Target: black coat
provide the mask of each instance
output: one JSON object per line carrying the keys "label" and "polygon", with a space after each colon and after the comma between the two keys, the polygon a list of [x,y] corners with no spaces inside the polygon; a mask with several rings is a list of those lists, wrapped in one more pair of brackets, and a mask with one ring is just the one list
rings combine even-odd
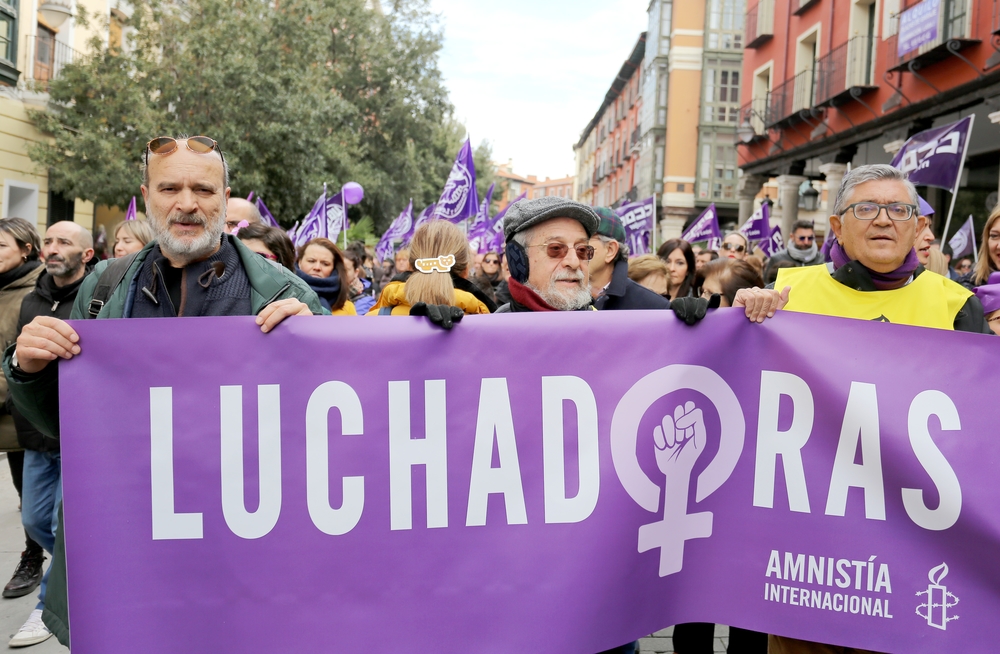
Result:
{"label": "black coat", "polygon": [[604,293],[595,300],[595,307],[600,311],[613,310],[628,310],[669,309],[670,301],[666,298],[644,287],[628,278],[628,262],[620,261],[615,264],[612,279]]}
{"label": "black coat", "polygon": [[[34,290],[25,297],[21,305],[18,326],[18,333],[37,316],[47,316],[65,320],[69,319],[78,290],[85,276],[78,281],[65,287],[57,287],[51,275],[44,271],[39,277]],[[43,452],[59,452],[59,442],[43,435],[16,409],[8,397],[8,408],[14,419],[20,446],[27,450]]]}

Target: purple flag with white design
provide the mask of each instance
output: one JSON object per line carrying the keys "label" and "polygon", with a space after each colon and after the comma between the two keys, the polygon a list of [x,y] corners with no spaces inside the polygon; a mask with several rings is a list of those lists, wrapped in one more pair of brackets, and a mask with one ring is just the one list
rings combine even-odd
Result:
{"label": "purple flag with white design", "polygon": [[483,254],[488,250],[484,249],[487,244],[486,235],[492,223],[489,216],[489,208],[494,190],[496,184],[491,184],[487,191],[486,196],[480,204],[479,210],[475,219],[469,229],[468,236],[471,247],[478,253]]}
{"label": "purple flag with white design", "polygon": [[328,238],[336,242],[341,232],[347,229],[346,212],[346,207],[343,198],[343,191],[336,194],[327,200],[326,209]]}
{"label": "purple flag with white design", "polygon": [[721,245],[722,236],[718,221],[717,211],[713,202],[701,214],[681,237],[684,240],[690,243],[694,243],[708,241],[708,248],[715,251]]}
{"label": "purple flag with white design", "polygon": [[514,204],[526,198],[527,193],[524,192],[502,210],[494,217],[492,225],[487,231],[486,241],[484,245],[487,252],[495,252],[499,253],[504,250],[506,238],[504,231],[504,221],[506,214]]}
{"label": "purple flag with white design", "polygon": [[767,239],[770,235],[772,230],[770,223],[770,202],[762,202],[760,208],[752,214],[750,218],[737,230],[746,237],[751,244],[757,242]]}
{"label": "purple flag with white design", "polygon": [[406,245],[412,240],[414,234],[421,225],[434,219],[434,215],[436,204],[431,204],[422,211],[420,213],[414,221],[410,230],[405,236],[403,240],[403,244]]}
{"label": "purple flag with white design", "polygon": [[293,243],[298,248],[315,238],[328,238],[328,222],[326,214],[327,199],[326,196],[326,185],[324,184],[323,192],[295,232]]}
{"label": "purple flag with white design", "polygon": [[453,223],[458,223],[476,216],[479,204],[476,186],[476,177],[471,143],[468,138],[456,157],[453,167],[446,182],[444,190],[436,206],[434,217],[447,220]]}
{"label": "purple flag with white design", "polygon": [[973,216],[969,215],[968,219],[964,225],[956,232],[948,242],[952,249],[954,259],[974,254],[977,249]]}
{"label": "purple flag with white design", "polygon": [[255,203],[264,224],[273,227],[280,228],[280,225],[264,203],[261,197],[257,196]]}
{"label": "purple flag with white design", "polygon": [[908,139],[901,150],[893,158],[891,165],[905,173],[910,181],[917,185],[925,185],[953,190],[958,187],[975,115],[970,115],[962,120],[940,127],[921,132]]}
{"label": "purple flag with white design", "polygon": [[785,248],[780,226],[775,226],[771,231],[769,238],[762,240],[758,245],[768,258]]}
{"label": "purple flag with white design", "polygon": [[129,221],[137,219],[136,197],[132,195],[132,197],[126,211],[125,217],[125,221]]}
{"label": "purple flag with white design", "polygon": [[629,257],[652,253],[652,238],[655,220],[655,195],[642,201],[623,205],[615,210],[625,227],[627,244],[629,248]]}
{"label": "purple flag with white design", "polygon": [[383,261],[392,258],[394,251],[394,243],[397,239],[401,240],[409,234],[413,223],[413,214],[412,216],[413,203],[411,199],[406,209],[393,221],[380,240],[375,249],[378,260]]}

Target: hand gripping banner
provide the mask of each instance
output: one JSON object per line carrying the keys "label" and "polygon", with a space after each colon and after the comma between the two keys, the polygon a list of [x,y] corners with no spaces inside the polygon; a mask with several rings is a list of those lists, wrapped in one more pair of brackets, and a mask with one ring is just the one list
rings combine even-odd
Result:
{"label": "hand gripping banner", "polygon": [[[249,317],[74,322],[84,353],[60,366],[65,528],[73,654],[191,651],[288,652],[524,652],[545,649],[592,654],[681,622],[706,621],[827,643],[890,652],[979,652],[1000,611],[1000,483],[996,476],[1000,339],[988,336],[781,312],[763,325],[750,324],[739,310],[719,309],[691,328],[666,311],[469,316],[448,333],[419,318],[291,318],[265,336]],[[950,353],[947,365],[914,354],[944,350]]]}

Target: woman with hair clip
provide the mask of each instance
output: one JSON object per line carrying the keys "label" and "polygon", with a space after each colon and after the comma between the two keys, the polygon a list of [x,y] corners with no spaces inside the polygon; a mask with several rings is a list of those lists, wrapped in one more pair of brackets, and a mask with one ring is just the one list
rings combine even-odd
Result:
{"label": "woman with hair clip", "polygon": [[302,280],[306,282],[317,295],[323,307],[336,316],[345,315],[357,315],[355,307],[349,300],[349,291],[344,262],[344,256],[340,249],[331,241],[325,238],[314,238],[301,247],[298,253],[295,271]]}
{"label": "woman with hair clip", "polygon": [[[409,272],[400,273],[383,290],[378,301],[367,315],[411,315],[411,308],[416,310],[418,305],[430,307],[443,305],[459,308],[464,315],[493,313],[497,306],[474,284],[468,280],[471,258],[466,236],[458,226],[443,220],[435,220],[419,227],[409,245]],[[415,315],[424,315],[422,310]]]}

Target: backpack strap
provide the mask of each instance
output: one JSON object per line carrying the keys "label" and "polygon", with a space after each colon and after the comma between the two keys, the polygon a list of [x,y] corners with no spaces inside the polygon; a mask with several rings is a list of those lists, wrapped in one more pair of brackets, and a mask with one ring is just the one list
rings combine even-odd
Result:
{"label": "backpack strap", "polygon": [[110,297],[121,283],[139,253],[136,252],[121,258],[112,259],[99,278],[93,295],[89,305],[87,318],[96,318]]}
{"label": "backpack strap", "polygon": [[391,315],[392,309],[391,305],[386,307],[381,307],[377,315],[383,316],[387,315]]}

